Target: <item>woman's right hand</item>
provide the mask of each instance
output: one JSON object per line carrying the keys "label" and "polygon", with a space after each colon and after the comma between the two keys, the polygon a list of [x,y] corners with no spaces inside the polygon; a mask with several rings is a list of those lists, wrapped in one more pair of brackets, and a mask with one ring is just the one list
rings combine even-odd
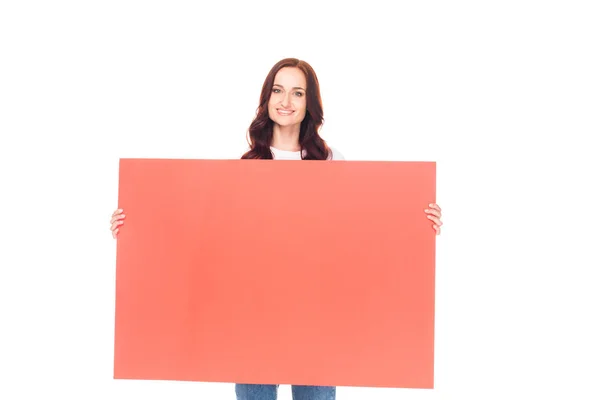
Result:
{"label": "woman's right hand", "polygon": [[118,209],[113,212],[112,217],[110,221],[111,226],[110,228],[112,232],[112,236],[116,239],[119,231],[119,227],[124,223],[123,218],[124,220],[125,216],[122,209]]}

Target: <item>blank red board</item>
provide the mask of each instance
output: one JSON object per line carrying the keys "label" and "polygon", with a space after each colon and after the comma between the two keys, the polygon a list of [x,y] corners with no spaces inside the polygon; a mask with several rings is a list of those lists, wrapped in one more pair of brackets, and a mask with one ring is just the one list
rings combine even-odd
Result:
{"label": "blank red board", "polygon": [[127,216],[117,242],[114,378],[123,379],[413,388],[433,388],[434,335],[435,233],[423,210],[435,199],[435,163],[431,162],[141,159],[120,159],[119,206]]}

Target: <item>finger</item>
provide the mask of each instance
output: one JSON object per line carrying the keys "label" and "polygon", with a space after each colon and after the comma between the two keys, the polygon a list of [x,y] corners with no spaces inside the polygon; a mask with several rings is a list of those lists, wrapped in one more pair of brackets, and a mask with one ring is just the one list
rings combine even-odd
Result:
{"label": "finger", "polygon": [[439,235],[441,232],[441,228],[434,224],[435,225],[432,225],[435,231],[436,231],[436,235]]}
{"label": "finger", "polygon": [[435,204],[436,203],[432,203],[428,205],[430,206],[428,207],[438,210],[440,212],[442,211],[439,205]]}
{"label": "finger", "polygon": [[124,223],[124,221],[116,221],[113,223],[112,224],[110,229],[113,230],[113,231]]}
{"label": "finger", "polygon": [[115,229],[112,233],[113,238],[115,238],[116,240],[117,236],[117,235],[119,231],[118,227],[117,229]]}
{"label": "finger", "polygon": [[114,211],[112,215],[113,216],[118,215],[116,214],[120,214],[124,211],[122,209],[118,209]]}
{"label": "finger", "polygon": [[125,218],[125,214],[121,214],[119,215],[113,216],[110,221],[111,224],[115,223],[114,222]]}
{"label": "finger", "polygon": [[425,209],[424,211],[427,213],[432,214],[438,217],[439,218],[441,218],[441,212],[435,209]]}
{"label": "finger", "polygon": [[438,218],[434,216],[430,215],[427,215],[427,218],[433,221],[436,225],[441,227],[443,225],[442,221]]}

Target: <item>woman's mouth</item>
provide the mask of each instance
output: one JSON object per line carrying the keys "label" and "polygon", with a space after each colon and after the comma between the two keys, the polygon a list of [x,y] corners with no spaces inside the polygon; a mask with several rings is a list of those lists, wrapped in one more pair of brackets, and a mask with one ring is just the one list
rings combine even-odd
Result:
{"label": "woman's mouth", "polygon": [[295,112],[292,110],[287,110],[277,109],[278,114],[282,116],[289,116],[293,114]]}

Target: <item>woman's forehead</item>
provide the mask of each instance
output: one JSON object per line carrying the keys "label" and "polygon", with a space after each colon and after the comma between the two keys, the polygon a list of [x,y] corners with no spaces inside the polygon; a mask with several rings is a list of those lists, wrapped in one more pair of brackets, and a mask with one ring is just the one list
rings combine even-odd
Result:
{"label": "woman's forehead", "polygon": [[285,67],[278,71],[278,73],[276,74],[274,83],[286,87],[297,87],[306,88],[306,79],[303,72],[299,69],[294,67]]}

